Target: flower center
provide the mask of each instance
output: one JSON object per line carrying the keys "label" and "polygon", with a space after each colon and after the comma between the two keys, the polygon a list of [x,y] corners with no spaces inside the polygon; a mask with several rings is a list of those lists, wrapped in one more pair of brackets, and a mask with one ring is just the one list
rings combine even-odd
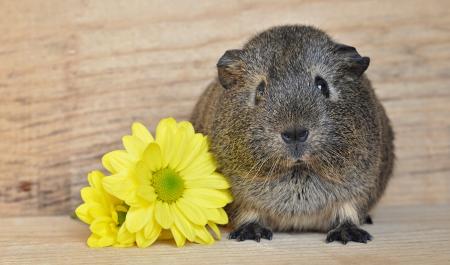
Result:
{"label": "flower center", "polygon": [[165,202],[173,202],[182,196],[184,189],[184,182],[182,178],[173,170],[169,168],[165,168],[153,173],[153,186],[157,195],[159,199]]}
{"label": "flower center", "polygon": [[126,218],[126,212],[119,211],[117,212],[118,216],[118,222],[117,227],[120,227],[124,222]]}

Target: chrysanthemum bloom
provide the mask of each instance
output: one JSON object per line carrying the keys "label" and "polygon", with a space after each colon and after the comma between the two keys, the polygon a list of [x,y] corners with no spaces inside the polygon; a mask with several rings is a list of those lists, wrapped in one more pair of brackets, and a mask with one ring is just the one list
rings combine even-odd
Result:
{"label": "chrysanthemum bloom", "polygon": [[[124,205],[122,201],[108,194],[104,189],[102,183],[104,176],[100,171],[93,171],[88,176],[89,187],[84,187],[81,191],[81,196],[84,202],[76,210],[76,214],[80,220],[90,225],[91,234],[86,243],[91,247],[120,246],[129,246],[134,244],[134,236],[128,232],[123,224],[127,209],[126,205]],[[119,233],[129,241],[123,240],[123,243],[119,243],[117,239]]]}
{"label": "chrysanthemum bloom", "polygon": [[178,246],[183,246],[186,240],[203,244],[213,243],[214,239],[208,229],[209,226],[220,239],[220,232],[215,224],[227,224],[228,218],[223,207],[233,200],[228,190],[229,184],[223,176],[216,172],[216,164],[212,154],[208,151],[209,145],[206,137],[201,134],[194,132],[192,125],[188,122],[177,123],[173,118],[162,119],[156,129],[156,139],[154,139],[147,129],[140,123],[134,123],[132,127],[132,135],[125,136],[123,140],[124,150],[119,150],[108,153],[103,158],[103,165],[112,175],[104,178],[103,183],[106,190],[130,206],[124,223],[128,232],[136,235],[136,242],[139,247],[145,247],[150,245],[160,236],[162,231],[169,231]]}

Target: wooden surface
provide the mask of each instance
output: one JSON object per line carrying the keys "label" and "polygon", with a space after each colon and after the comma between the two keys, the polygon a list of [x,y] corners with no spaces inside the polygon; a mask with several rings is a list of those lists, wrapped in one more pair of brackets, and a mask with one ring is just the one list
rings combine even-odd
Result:
{"label": "wooden surface", "polygon": [[272,241],[263,240],[260,244],[253,241],[237,242],[224,239],[210,246],[203,246],[192,244],[180,249],[170,242],[159,242],[147,249],[130,248],[126,249],[107,248],[101,249],[89,249],[84,242],[88,234],[87,226],[67,217],[27,217],[0,219],[0,264],[153,264],[193,264],[197,265],[222,264],[281,264],[347,264],[387,264],[391,265],[400,264],[417,265],[450,264],[450,207],[437,206],[429,207],[396,207],[378,209],[373,216],[374,224],[364,226],[374,237],[374,241],[367,244],[349,243],[345,246],[339,243],[325,244],[325,234],[312,233],[288,234],[275,233]]}
{"label": "wooden surface", "polygon": [[[130,123],[138,119],[153,128],[160,118],[170,116],[186,120],[198,96],[216,74],[215,64],[225,50],[239,47],[252,35],[271,26],[289,23],[303,23],[312,24],[326,30],[339,41],[356,46],[361,53],[372,58],[368,73],[392,120],[397,137],[397,169],[381,205],[438,204],[450,202],[450,0],[419,1],[415,0],[263,1],[128,1],[51,0],[41,1],[27,0],[0,1],[0,216],[67,214],[79,203],[79,190],[86,182],[86,173],[100,167],[101,154],[120,146],[120,137],[129,132]],[[35,219],[70,225],[72,229],[78,229],[77,225],[63,219]],[[331,255],[341,248],[333,246],[327,248]],[[260,249],[271,249],[273,245],[261,244]],[[304,250],[300,248],[295,253],[300,257]],[[69,234],[62,234],[61,241]],[[286,236],[287,243],[293,237]]]}

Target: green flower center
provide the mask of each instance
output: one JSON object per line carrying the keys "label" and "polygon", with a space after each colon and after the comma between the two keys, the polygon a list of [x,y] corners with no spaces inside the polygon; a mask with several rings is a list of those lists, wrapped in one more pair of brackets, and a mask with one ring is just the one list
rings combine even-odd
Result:
{"label": "green flower center", "polygon": [[118,222],[117,226],[120,227],[124,222],[126,218],[126,212],[119,211],[117,212],[118,216]]}
{"label": "green flower center", "polygon": [[117,212],[118,222],[117,227],[120,227],[125,221],[128,209],[129,209],[129,206],[123,203],[119,205],[116,205],[115,210]]}
{"label": "green flower center", "polygon": [[175,201],[182,196],[184,189],[184,182],[182,178],[173,170],[169,168],[165,168],[153,173],[153,186],[158,197],[162,201],[170,203]]}

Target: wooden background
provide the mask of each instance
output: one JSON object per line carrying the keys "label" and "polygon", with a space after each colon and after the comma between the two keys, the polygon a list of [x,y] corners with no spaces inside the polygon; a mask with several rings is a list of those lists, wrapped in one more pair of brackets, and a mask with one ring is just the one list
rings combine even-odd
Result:
{"label": "wooden background", "polygon": [[419,1],[415,0],[379,1],[364,0],[314,1],[100,1],[75,0],[69,1],[1,0],[0,5],[0,215],[43,215],[68,214],[79,202],[79,190],[86,182],[86,173],[101,166],[100,159],[103,153],[120,147],[120,137],[129,132],[129,125],[137,119],[153,128],[159,119],[168,116],[186,120],[198,96],[216,74],[215,63],[226,49],[238,48],[252,35],[271,26],[289,23],[313,24],[327,31],[340,42],[356,46],[361,53],[372,58],[368,73],[394,124],[398,160],[394,176],[381,205],[450,204],[450,1],[442,0]]}

